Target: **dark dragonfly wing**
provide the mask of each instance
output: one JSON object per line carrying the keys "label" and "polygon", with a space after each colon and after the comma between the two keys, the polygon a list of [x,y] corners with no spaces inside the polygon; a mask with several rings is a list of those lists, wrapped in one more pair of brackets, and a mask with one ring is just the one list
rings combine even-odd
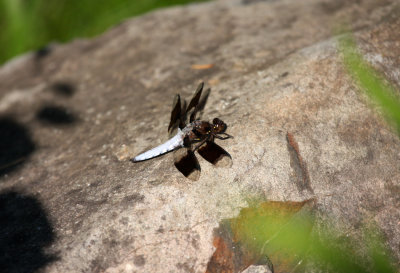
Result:
{"label": "dark dragonfly wing", "polygon": [[204,85],[203,81],[202,83],[199,84],[190,102],[186,110],[186,115],[189,115],[190,113],[190,122],[194,121],[198,108],[197,108],[200,101],[200,100]]}
{"label": "dark dragonfly wing", "polygon": [[189,148],[181,148],[183,149],[176,150],[174,153],[174,163],[177,169],[186,177],[194,181],[198,180],[200,176],[200,166],[198,161],[193,151]]}
{"label": "dark dragonfly wing", "polygon": [[[194,154],[191,148],[182,148],[173,152],[174,162],[177,169],[186,177],[192,180],[198,180],[200,176],[200,166],[197,159]],[[180,96],[176,94],[173,104],[171,114],[170,123],[168,127],[168,133],[170,137],[174,136],[177,132],[177,128],[185,128],[185,112],[186,104],[184,100],[181,104]]]}
{"label": "dark dragonfly wing", "polygon": [[193,108],[195,108],[198,104],[200,100],[201,95],[204,85],[203,81],[202,83],[199,84],[189,104],[187,108],[187,112],[188,112]]}
{"label": "dark dragonfly wing", "polygon": [[172,136],[175,132],[176,134],[176,130],[182,121],[181,122],[182,116],[182,111],[181,102],[179,94],[178,93],[175,97],[173,102],[171,114],[170,121],[168,128],[168,132],[169,136]]}
{"label": "dark dragonfly wing", "polygon": [[[172,128],[178,123],[180,129],[185,128],[187,116],[190,115],[190,122],[194,121],[198,112],[203,110],[208,98],[211,89],[207,89],[202,96],[204,84],[202,81],[198,86],[192,98],[187,106],[185,100],[181,101],[179,95],[175,96],[172,109],[170,123],[168,128],[169,134]],[[179,118],[181,120],[178,122]]]}
{"label": "dark dragonfly wing", "polygon": [[232,160],[230,154],[227,152],[221,147],[212,141],[207,141],[205,144],[200,147],[199,146],[198,152],[203,158],[214,165],[218,167],[224,167],[231,166],[232,164]]}
{"label": "dark dragonfly wing", "polygon": [[[200,115],[203,110],[207,102],[211,89],[209,88],[203,92],[199,102],[196,108],[196,111],[194,111],[195,115],[200,112]],[[193,121],[195,118],[194,116]]]}

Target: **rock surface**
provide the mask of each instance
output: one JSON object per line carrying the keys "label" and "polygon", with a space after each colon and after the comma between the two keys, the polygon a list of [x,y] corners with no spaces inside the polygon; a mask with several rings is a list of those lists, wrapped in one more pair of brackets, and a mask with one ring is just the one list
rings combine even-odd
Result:
{"label": "rock surface", "polygon": [[[204,272],[213,251],[212,234],[221,219],[234,217],[250,198],[299,201],[316,196],[321,217],[329,217],[345,228],[344,233],[357,234],[361,224],[372,219],[377,222],[397,260],[400,261],[400,140],[386,125],[345,73],[332,32],[339,23],[350,22],[363,53],[371,64],[382,72],[393,84],[400,86],[400,6],[398,1],[366,0],[355,1],[317,0],[295,1],[221,1],[156,11],[125,22],[92,40],[77,40],[65,45],[52,45],[39,52],[25,55],[6,64],[0,70],[0,196],[2,223],[1,232],[19,243],[5,245],[2,237],[3,251],[11,255],[0,258],[0,266],[14,272],[41,270],[45,272]],[[212,89],[203,117],[208,120],[218,116],[226,122],[234,139],[218,142],[233,156],[232,168],[214,168],[200,158],[201,178],[195,182],[186,179],[174,168],[171,154],[139,164],[128,162],[129,157],[166,140],[171,105],[174,94],[179,93],[187,99],[201,80]],[[296,138],[302,158],[308,168],[306,188],[300,181],[297,167],[291,156],[286,137],[288,131]]]}

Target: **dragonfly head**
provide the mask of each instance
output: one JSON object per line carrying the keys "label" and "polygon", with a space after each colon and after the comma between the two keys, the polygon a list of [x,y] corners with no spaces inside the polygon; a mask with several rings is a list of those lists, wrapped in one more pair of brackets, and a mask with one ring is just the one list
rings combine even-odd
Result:
{"label": "dragonfly head", "polygon": [[218,134],[220,133],[224,133],[226,130],[227,126],[223,121],[218,118],[214,118],[213,121],[213,129],[214,133]]}

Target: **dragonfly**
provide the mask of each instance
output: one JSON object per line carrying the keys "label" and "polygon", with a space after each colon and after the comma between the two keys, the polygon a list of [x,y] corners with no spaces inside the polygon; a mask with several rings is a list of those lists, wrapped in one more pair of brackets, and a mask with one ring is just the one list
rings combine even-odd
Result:
{"label": "dragonfly", "polygon": [[[181,102],[179,93],[174,98],[170,121],[168,129],[169,140],[162,144],[152,149],[138,155],[130,160],[135,163],[151,159],[165,154],[170,152],[174,152],[174,165],[184,176],[192,180],[198,180],[200,176],[200,166],[195,154],[196,151],[207,161],[218,167],[226,167],[232,165],[231,155],[213,141],[216,139],[225,140],[234,137],[226,133],[227,126],[220,118],[215,118],[210,122],[201,120],[196,118],[197,113],[202,111],[210,93],[210,89],[207,89],[202,97],[202,92],[205,84],[202,81],[198,86],[192,98],[187,106],[185,101]],[[189,123],[187,123],[187,117],[189,117]]]}

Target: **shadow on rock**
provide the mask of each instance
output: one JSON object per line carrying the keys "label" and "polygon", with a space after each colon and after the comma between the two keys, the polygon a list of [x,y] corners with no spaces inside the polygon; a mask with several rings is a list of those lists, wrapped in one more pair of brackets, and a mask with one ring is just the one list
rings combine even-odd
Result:
{"label": "shadow on rock", "polygon": [[46,47],[43,47],[39,49],[35,52],[35,57],[38,61],[39,60],[50,55],[50,54],[52,50],[49,46],[44,46]]}
{"label": "shadow on rock", "polygon": [[53,255],[49,255],[45,253],[44,248],[49,246],[54,240],[54,235],[52,227],[40,202],[35,198],[31,196],[25,195],[12,191],[8,191],[0,193],[0,264],[1,272],[8,272],[12,273],[23,272],[34,272],[58,258]]}
{"label": "shadow on rock", "polygon": [[0,176],[6,174],[20,166],[35,149],[35,145],[30,136],[28,129],[11,118],[5,117],[0,118]]}
{"label": "shadow on rock", "polygon": [[44,106],[37,112],[36,116],[41,122],[53,125],[69,125],[77,121],[77,117],[66,108],[61,106],[55,106],[51,105],[49,106]]}
{"label": "shadow on rock", "polygon": [[67,82],[56,82],[52,84],[51,89],[55,95],[57,95],[65,97],[71,97],[75,92],[75,87],[71,84]]}
{"label": "shadow on rock", "polygon": [[34,76],[39,76],[43,71],[43,62],[45,58],[51,54],[52,50],[50,46],[46,46],[38,50],[34,53],[33,64],[32,68],[33,70],[32,72]]}

